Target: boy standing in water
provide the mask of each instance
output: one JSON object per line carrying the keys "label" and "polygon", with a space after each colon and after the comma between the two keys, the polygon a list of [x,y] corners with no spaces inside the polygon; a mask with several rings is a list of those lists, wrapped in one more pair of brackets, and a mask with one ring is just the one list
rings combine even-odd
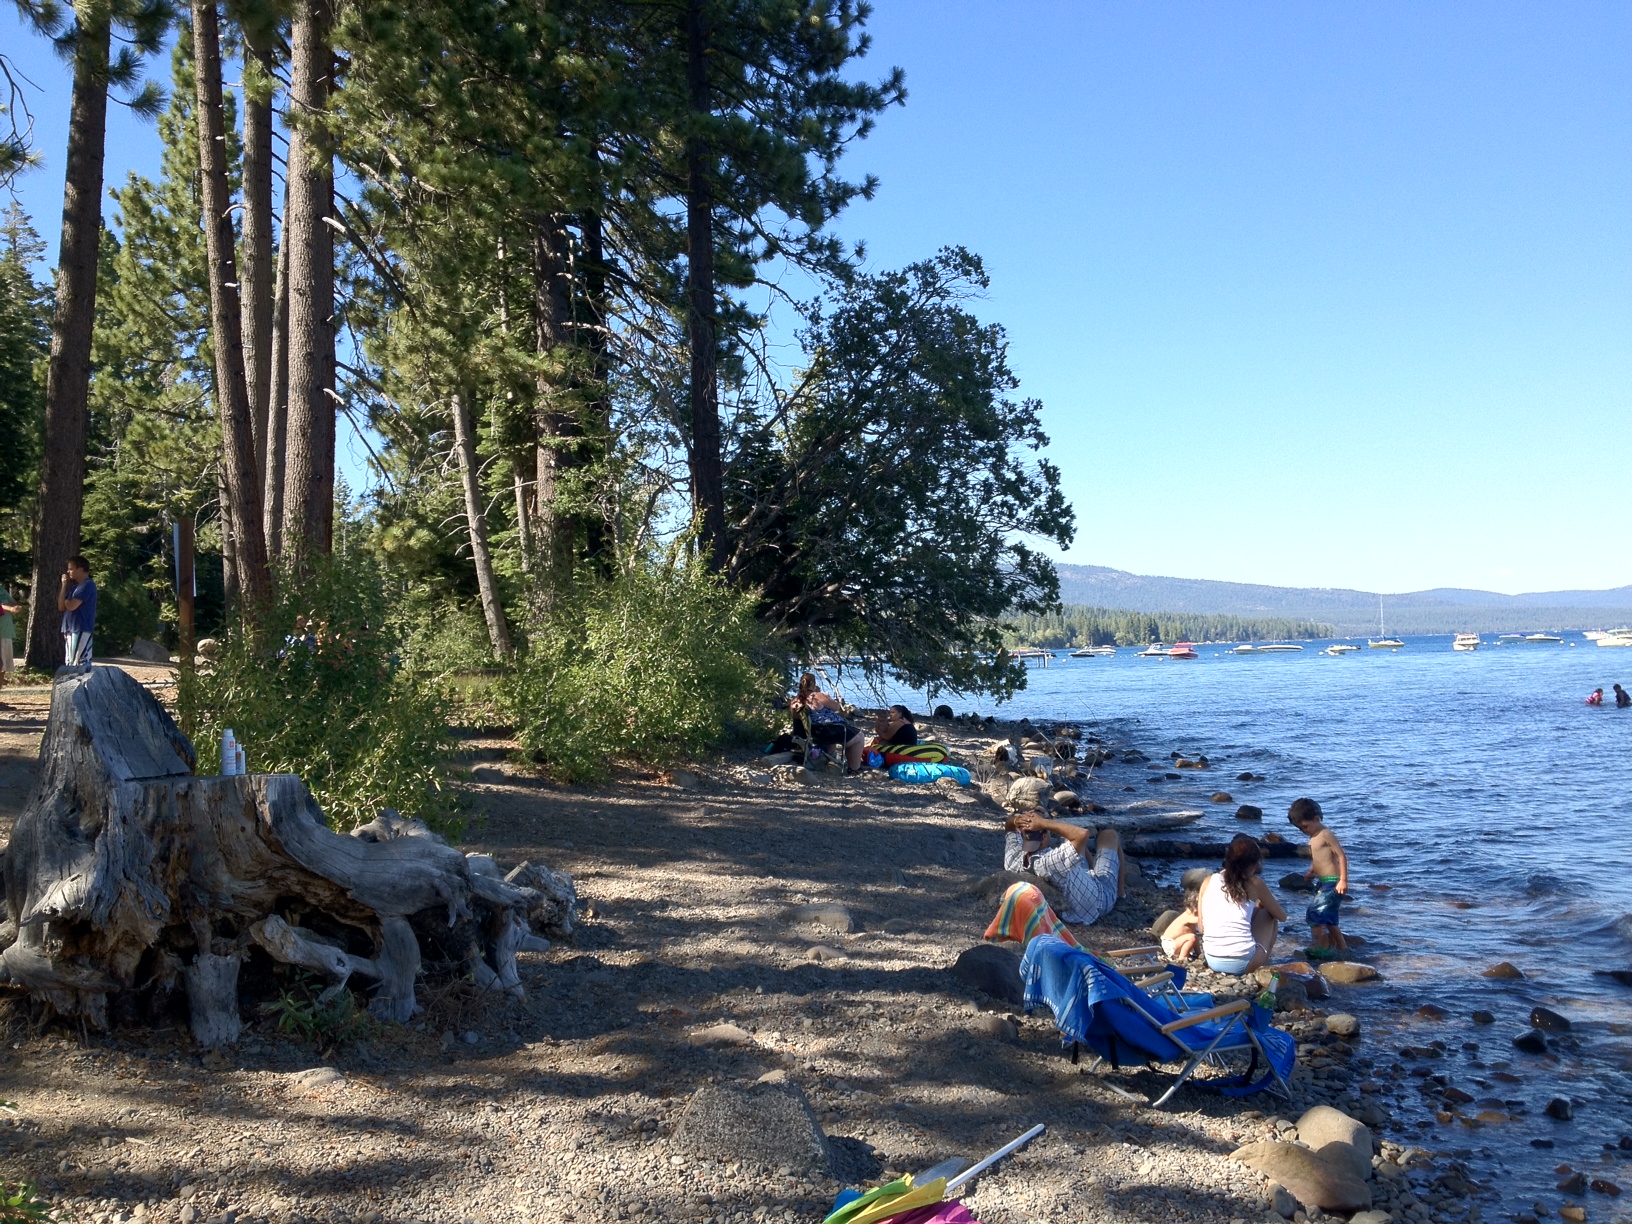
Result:
{"label": "boy standing in water", "polygon": [[1288,821],[1310,839],[1311,866],[1304,874],[1315,886],[1315,895],[1306,909],[1306,919],[1310,925],[1313,943],[1307,951],[1312,960],[1328,959],[1348,949],[1348,944],[1339,927],[1341,902],[1348,889],[1347,858],[1338,840],[1322,821],[1323,813],[1318,803],[1308,798],[1298,798],[1290,807]]}

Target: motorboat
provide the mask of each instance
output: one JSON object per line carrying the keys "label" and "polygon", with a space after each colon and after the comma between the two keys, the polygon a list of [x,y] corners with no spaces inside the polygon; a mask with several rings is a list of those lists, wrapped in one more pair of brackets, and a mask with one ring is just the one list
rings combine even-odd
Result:
{"label": "motorboat", "polygon": [[1361,648],[1350,643],[1334,643],[1321,652],[1327,656],[1336,657],[1358,652]]}
{"label": "motorboat", "polygon": [[1135,653],[1135,657],[1146,658],[1165,658],[1169,657],[1168,650],[1159,643],[1153,643],[1144,650]]}
{"label": "motorboat", "polygon": [[1480,635],[1469,633],[1461,633],[1456,635],[1452,645],[1453,651],[1466,652],[1476,651],[1481,643]]}
{"label": "motorboat", "polygon": [[1368,649],[1402,649],[1405,644],[1400,638],[1387,636],[1385,631],[1382,600],[1379,599],[1379,638],[1368,639]]}
{"label": "motorboat", "polygon": [[1069,657],[1078,658],[1101,657],[1113,657],[1117,652],[1117,648],[1113,645],[1096,645],[1080,648],[1071,652]]}
{"label": "motorboat", "polygon": [[1601,647],[1632,647],[1632,630],[1617,630],[1600,633],[1596,640],[1596,646]]}
{"label": "motorboat", "polygon": [[1192,643],[1185,642],[1176,644],[1166,652],[1166,657],[1174,659],[1194,659],[1199,656]]}
{"label": "motorboat", "polygon": [[1563,640],[1560,636],[1538,632],[1523,636],[1520,640],[1522,644],[1537,645],[1562,644]]}
{"label": "motorboat", "polygon": [[1304,652],[1304,646],[1293,643],[1247,643],[1237,647],[1232,653],[1245,654],[1267,654]]}

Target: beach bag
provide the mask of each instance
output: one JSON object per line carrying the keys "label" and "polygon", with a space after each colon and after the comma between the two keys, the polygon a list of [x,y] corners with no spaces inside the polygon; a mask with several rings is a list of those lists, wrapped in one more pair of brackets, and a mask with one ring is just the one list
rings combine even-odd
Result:
{"label": "beach bag", "polygon": [[968,785],[971,779],[967,770],[962,767],[941,763],[912,762],[892,765],[888,771],[891,778],[901,782],[916,783],[928,783],[943,778],[951,778],[961,785]]}
{"label": "beach bag", "polygon": [[944,745],[931,741],[922,741],[915,745],[887,745],[882,748],[885,764],[890,765],[916,762],[929,763],[943,763],[949,759],[949,751]]}

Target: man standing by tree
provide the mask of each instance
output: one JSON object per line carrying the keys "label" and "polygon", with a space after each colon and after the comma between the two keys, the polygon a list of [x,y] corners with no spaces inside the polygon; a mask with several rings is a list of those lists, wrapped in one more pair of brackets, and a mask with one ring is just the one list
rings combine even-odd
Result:
{"label": "man standing by tree", "polygon": [[61,630],[65,640],[65,666],[90,670],[92,659],[92,643],[96,608],[97,590],[85,558],[77,555],[69,559],[60,585],[57,606],[62,615]]}

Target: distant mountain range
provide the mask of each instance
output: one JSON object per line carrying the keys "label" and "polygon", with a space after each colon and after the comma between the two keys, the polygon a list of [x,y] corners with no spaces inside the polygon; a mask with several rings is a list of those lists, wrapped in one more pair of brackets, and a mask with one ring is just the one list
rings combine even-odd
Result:
{"label": "distant mountain range", "polygon": [[1391,594],[1333,588],[1299,588],[1138,575],[1102,566],[1058,564],[1062,599],[1065,603],[1154,612],[1288,617],[1330,623],[1342,637],[1376,633],[1380,599],[1390,633],[1508,632],[1616,626],[1632,621],[1632,585],[1597,591],[1573,590],[1508,595],[1487,591],[1450,588]]}

